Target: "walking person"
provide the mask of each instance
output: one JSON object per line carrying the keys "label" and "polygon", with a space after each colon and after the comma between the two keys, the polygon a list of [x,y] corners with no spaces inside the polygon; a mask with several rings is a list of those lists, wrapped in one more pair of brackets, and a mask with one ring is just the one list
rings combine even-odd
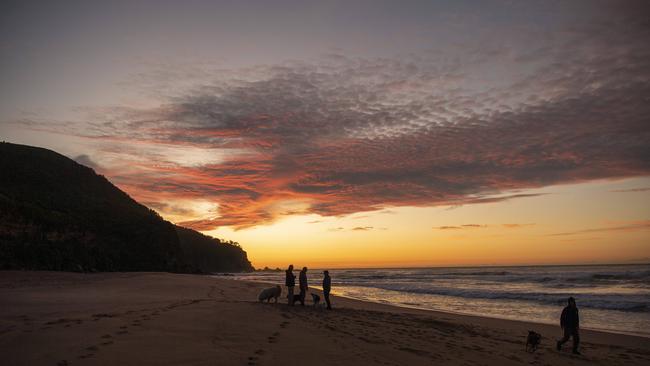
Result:
{"label": "walking person", "polygon": [[306,293],[308,289],[307,274],[307,267],[303,267],[299,275],[299,286],[300,292],[299,294],[301,305],[304,306]]}
{"label": "walking person", "polygon": [[330,271],[326,270],[323,272],[324,276],[322,285],[324,298],[326,302],[328,310],[332,310],[330,301],[330,297],[329,297],[331,289],[331,277],[329,276],[329,272]]}
{"label": "walking person", "polygon": [[291,307],[292,306],[294,305],[293,296],[294,298],[295,276],[293,273],[293,265],[291,264],[285,272],[285,285],[287,286],[287,290],[288,294],[287,293],[288,303]]}
{"label": "walking person", "polygon": [[573,297],[569,297],[567,306],[563,310],[561,316],[560,323],[564,333],[563,339],[558,340],[556,346],[558,351],[560,351],[564,343],[568,341],[572,336],[573,340],[573,353],[579,355],[580,353],[578,349],[580,340],[579,331],[579,315],[575,300]]}

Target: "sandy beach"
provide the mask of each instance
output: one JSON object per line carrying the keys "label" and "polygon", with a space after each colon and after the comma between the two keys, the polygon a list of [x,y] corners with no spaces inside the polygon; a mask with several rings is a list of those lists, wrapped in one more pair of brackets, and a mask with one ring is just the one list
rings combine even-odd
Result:
{"label": "sandy beach", "polygon": [[[582,357],[570,354],[570,343],[559,353],[554,348],[555,339],[560,335],[559,327],[529,323],[401,308],[340,298],[333,298],[334,311],[329,312],[309,306],[287,307],[282,296],[280,304],[261,304],[255,300],[263,284],[207,276],[160,273],[109,273],[87,274],[44,272],[0,272],[0,356],[4,365],[350,365],[425,365],[438,364],[461,365],[581,365],[592,364],[613,365],[650,364],[650,338],[582,330]],[[528,353],[523,349],[528,328],[540,332],[543,336],[541,348],[536,353]]]}

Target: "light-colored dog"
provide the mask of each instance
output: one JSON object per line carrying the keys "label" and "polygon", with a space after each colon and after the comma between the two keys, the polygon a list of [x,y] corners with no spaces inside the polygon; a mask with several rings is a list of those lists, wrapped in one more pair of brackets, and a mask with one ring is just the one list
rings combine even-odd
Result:
{"label": "light-colored dog", "polygon": [[278,299],[282,292],[282,290],[281,286],[277,285],[274,287],[266,288],[261,291],[258,297],[258,301],[262,302],[265,300],[270,303],[270,299],[273,298],[275,299],[275,303],[277,303]]}

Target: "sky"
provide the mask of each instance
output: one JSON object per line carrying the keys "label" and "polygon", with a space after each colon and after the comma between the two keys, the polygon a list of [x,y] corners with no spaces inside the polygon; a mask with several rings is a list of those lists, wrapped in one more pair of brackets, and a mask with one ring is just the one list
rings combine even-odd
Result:
{"label": "sky", "polygon": [[650,262],[650,34],[650,4],[645,1],[209,1],[26,1],[3,1],[0,7],[0,140],[52,149],[92,168],[137,200],[173,222],[221,238],[239,241],[256,267],[286,267],[288,263],[320,267],[440,266]]}

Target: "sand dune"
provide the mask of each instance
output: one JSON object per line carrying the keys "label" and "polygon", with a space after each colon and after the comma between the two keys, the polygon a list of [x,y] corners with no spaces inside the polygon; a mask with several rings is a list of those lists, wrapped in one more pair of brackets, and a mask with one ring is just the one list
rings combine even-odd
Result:
{"label": "sand dune", "polygon": [[[554,351],[554,339],[559,336],[559,329],[552,326],[399,308],[339,298],[332,300],[336,310],[330,312],[308,306],[289,307],[284,304],[262,304],[255,301],[262,284],[203,276],[151,273],[78,274],[45,272],[0,272],[0,355],[4,365],[282,365],[294,364],[317,365],[521,365],[650,364],[650,339],[639,337],[583,330],[583,356],[572,356],[569,344],[563,352]],[[541,348],[532,354],[523,351],[527,329],[535,329],[544,335]]]}

